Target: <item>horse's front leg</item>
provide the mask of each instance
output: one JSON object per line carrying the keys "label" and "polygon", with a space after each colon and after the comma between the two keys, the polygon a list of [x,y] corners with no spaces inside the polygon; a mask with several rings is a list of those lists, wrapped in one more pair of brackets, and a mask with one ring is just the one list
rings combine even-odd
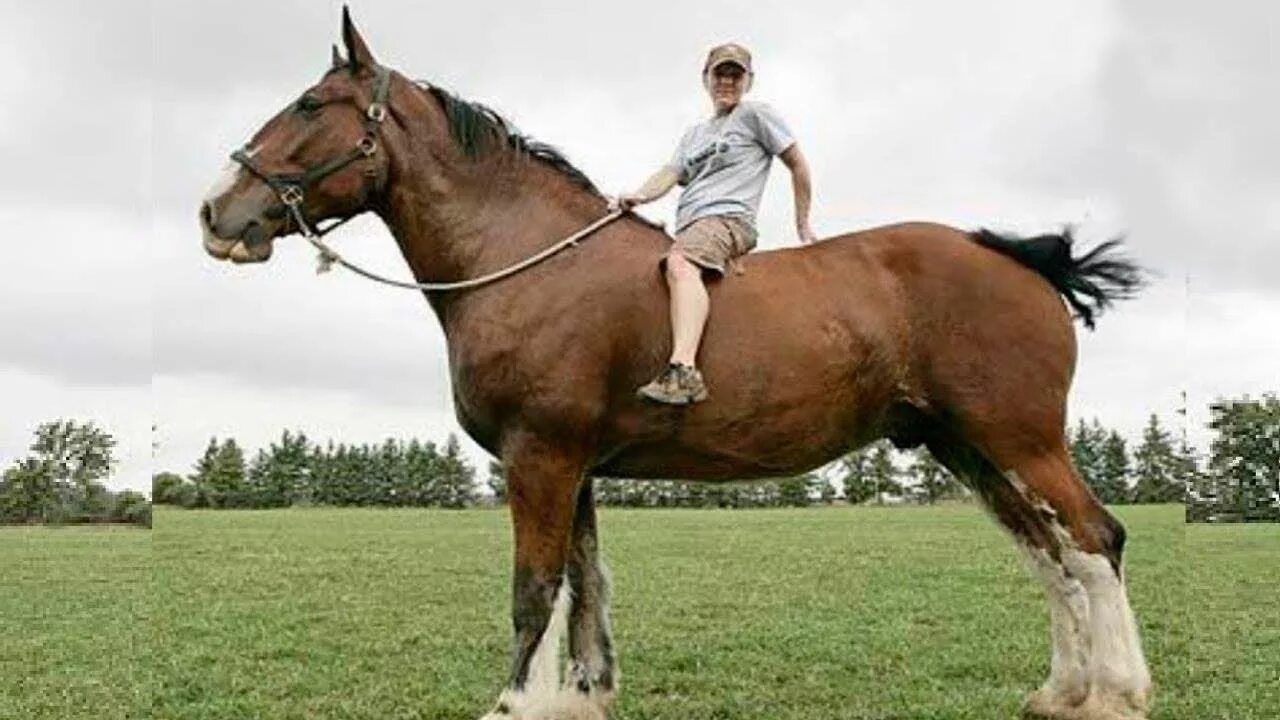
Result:
{"label": "horse's front leg", "polygon": [[569,689],[561,690],[559,676],[559,641],[564,632],[570,594],[566,575],[577,494],[582,481],[584,465],[581,454],[520,434],[504,446],[504,463],[508,479],[508,499],[513,522],[515,549],[512,597],[512,615],[515,634],[512,665],[507,685],[494,708],[483,720],[603,720],[603,715]]}
{"label": "horse's front leg", "polygon": [[569,639],[570,661],[568,672],[568,686],[586,702],[593,704],[602,712],[606,710],[616,693],[618,679],[609,616],[609,580],[607,571],[600,557],[597,537],[596,514],[592,478],[586,478],[578,493],[567,573],[572,599],[569,621]]}

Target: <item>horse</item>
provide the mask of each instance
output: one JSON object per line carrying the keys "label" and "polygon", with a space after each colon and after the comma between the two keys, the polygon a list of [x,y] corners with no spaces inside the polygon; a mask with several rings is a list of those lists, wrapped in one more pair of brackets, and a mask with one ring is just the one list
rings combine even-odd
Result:
{"label": "horse", "polygon": [[[1115,240],[1075,255],[1069,231],[1027,239],[915,221],[830,237],[812,245],[747,255],[739,273],[710,283],[711,313],[700,356],[712,398],[692,407],[647,404],[633,392],[663,365],[671,347],[666,290],[657,266],[672,242],[660,227],[627,213],[557,253],[500,280],[453,292],[423,292],[445,335],[456,415],[461,427],[505,467],[514,540],[512,591],[513,652],[507,683],[486,718],[605,718],[620,684],[610,624],[608,573],[599,551],[593,477],[716,481],[795,475],[881,437],[907,448],[922,445],[969,487],[1020,548],[1048,598],[1052,648],[1049,678],[1024,701],[1026,714],[1073,720],[1138,720],[1147,716],[1153,687],[1124,585],[1125,528],[1098,501],[1074,469],[1065,441],[1066,401],[1077,358],[1073,314],[1091,328],[1098,313],[1142,285],[1142,269],[1117,252]],[[510,267],[608,214],[608,199],[559,152],[514,130],[494,111],[379,65],[344,7],[340,49],[321,78],[259,129],[198,210],[204,249],[216,259],[247,263],[269,260],[274,240],[368,211],[387,225],[415,279],[425,284],[463,281]],[[559,641],[568,636],[567,667],[559,668]]]}

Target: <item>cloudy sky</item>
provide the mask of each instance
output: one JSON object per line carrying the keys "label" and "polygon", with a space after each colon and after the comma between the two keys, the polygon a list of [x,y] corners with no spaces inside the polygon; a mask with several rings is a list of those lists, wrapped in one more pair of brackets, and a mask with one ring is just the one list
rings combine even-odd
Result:
{"label": "cloudy sky", "polygon": [[[1083,335],[1072,415],[1097,418],[1136,439],[1149,411],[1174,422],[1184,389],[1190,401],[1189,434],[1203,445],[1204,404],[1215,397],[1280,389],[1280,102],[1276,95],[1278,5],[1264,2],[899,2],[652,2],[625,5],[527,0],[495,12],[492,5],[354,1],[354,16],[381,62],[498,108],[526,132],[560,147],[607,192],[632,188],[668,156],[682,129],[709,109],[697,75],[707,47],[732,38],[753,48],[758,68],[753,96],[776,106],[797,134],[815,172],[813,223],[820,236],[912,218],[1033,233],[1073,222],[1090,242],[1125,232],[1133,255],[1160,274],[1152,287]],[[339,32],[339,1],[92,3],[85,0],[11,6],[0,29],[0,228],[0,464],[22,455],[37,422],[58,417],[92,418],[119,436],[121,462],[112,486],[146,488],[152,468],[187,471],[212,434],[260,447],[288,426],[320,438],[370,441],[391,435],[440,439],[458,427],[452,417],[442,332],[421,295],[373,285],[338,271],[317,278],[312,253],[297,239],[281,242],[271,263],[248,268],[215,263],[200,250],[195,208],[233,150],[282,105],[320,77]],[[408,276],[384,227],[362,218],[333,236],[344,253],[388,274]],[[762,248],[793,244],[787,172],[777,168],[761,211]],[[669,199],[644,209],[651,218],[671,219]],[[152,422],[158,424],[159,450],[152,461]]]}

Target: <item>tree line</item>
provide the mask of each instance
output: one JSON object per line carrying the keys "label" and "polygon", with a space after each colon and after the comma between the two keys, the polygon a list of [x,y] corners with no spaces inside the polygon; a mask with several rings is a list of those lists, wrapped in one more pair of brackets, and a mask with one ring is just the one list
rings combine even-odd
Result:
{"label": "tree line", "polygon": [[[213,439],[188,478],[167,472],[155,476],[155,501],[199,508],[278,507],[301,504],[459,507],[504,501],[507,486],[501,464],[490,461],[483,491],[474,470],[460,450],[457,438],[451,434],[442,446],[424,441],[388,439],[376,445],[313,444],[302,433],[288,433],[249,460],[233,439]],[[1067,432],[1068,446],[1080,476],[1105,504],[1186,502],[1188,521],[1280,520],[1280,445],[1280,403],[1273,394],[1257,399],[1220,400],[1211,406],[1213,441],[1207,458],[1168,429],[1155,414],[1150,415],[1139,444],[1131,450],[1124,436],[1095,419],[1078,421]],[[661,480],[596,479],[596,497],[599,504],[628,507],[689,507],[722,508],[800,506],[831,503],[920,504],[969,500],[969,492],[923,448],[898,452],[885,440],[848,454],[812,472],[764,481],[714,484]]]}
{"label": "tree line", "polygon": [[111,492],[101,483],[115,467],[115,438],[93,423],[70,420],[55,420],[37,426],[28,456],[18,459],[0,475],[0,524],[50,523],[54,524],[103,523],[128,523],[151,526],[151,504],[143,494],[130,490]]}
{"label": "tree line", "polygon": [[304,433],[284,431],[279,439],[247,459],[244,451],[233,438],[213,438],[187,478],[172,472],[157,473],[153,479],[153,501],[193,508],[271,508],[304,505],[432,507],[459,508],[475,505],[481,496],[473,467],[466,461],[456,435],[450,434],[442,447],[428,441],[388,439],[378,444],[351,445],[330,441],[322,446],[311,442]]}
{"label": "tree line", "polygon": [[[507,486],[500,463],[490,462],[484,489],[453,433],[440,446],[430,441],[390,439],[374,444],[314,443],[301,432],[284,431],[278,440],[250,455],[232,438],[212,439],[188,476],[166,471],[153,475],[152,499],[158,503],[197,508],[270,508],[296,505],[462,507],[503,501]],[[1094,419],[1077,421],[1066,433],[1070,451],[1080,475],[1105,504],[1185,502],[1187,521],[1232,522],[1280,521],[1280,397],[1268,395],[1220,400],[1211,405],[1209,428],[1213,434],[1207,454],[1201,454],[1182,437],[1176,437],[1152,413],[1137,447],[1131,450],[1123,436]],[[692,507],[717,508],[801,506],[833,503],[920,504],[967,500],[970,493],[922,448],[901,453],[882,440],[811,472],[766,481],[717,484],[596,478],[596,496],[600,504],[629,507]],[[129,522],[150,525],[152,505],[136,491],[109,492],[102,483],[115,466],[115,438],[89,421],[59,420],[38,425],[28,456],[15,460],[0,476],[0,523]]]}

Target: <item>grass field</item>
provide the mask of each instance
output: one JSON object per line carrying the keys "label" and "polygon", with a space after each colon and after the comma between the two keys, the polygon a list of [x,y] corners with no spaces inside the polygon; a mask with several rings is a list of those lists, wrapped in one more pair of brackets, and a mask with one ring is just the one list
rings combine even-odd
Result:
{"label": "grass field", "polygon": [[[0,529],[0,620],[5,624],[0,656],[0,718],[393,718],[476,718],[495,698],[507,670],[509,535],[505,512],[328,509],[255,512],[158,512],[154,532],[92,529]],[[601,538],[615,578],[615,627],[623,675],[619,719],[855,718],[878,719],[1009,718],[1047,672],[1048,640],[1045,604],[1007,539],[973,506],[934,508],[843,508],[761,511],[604,511]],[[1155,719],[1280,718],[1280,526],[1183,526],[1179,507],[1119,509],[1130,530],[1129,582],[1160,693]]]}

